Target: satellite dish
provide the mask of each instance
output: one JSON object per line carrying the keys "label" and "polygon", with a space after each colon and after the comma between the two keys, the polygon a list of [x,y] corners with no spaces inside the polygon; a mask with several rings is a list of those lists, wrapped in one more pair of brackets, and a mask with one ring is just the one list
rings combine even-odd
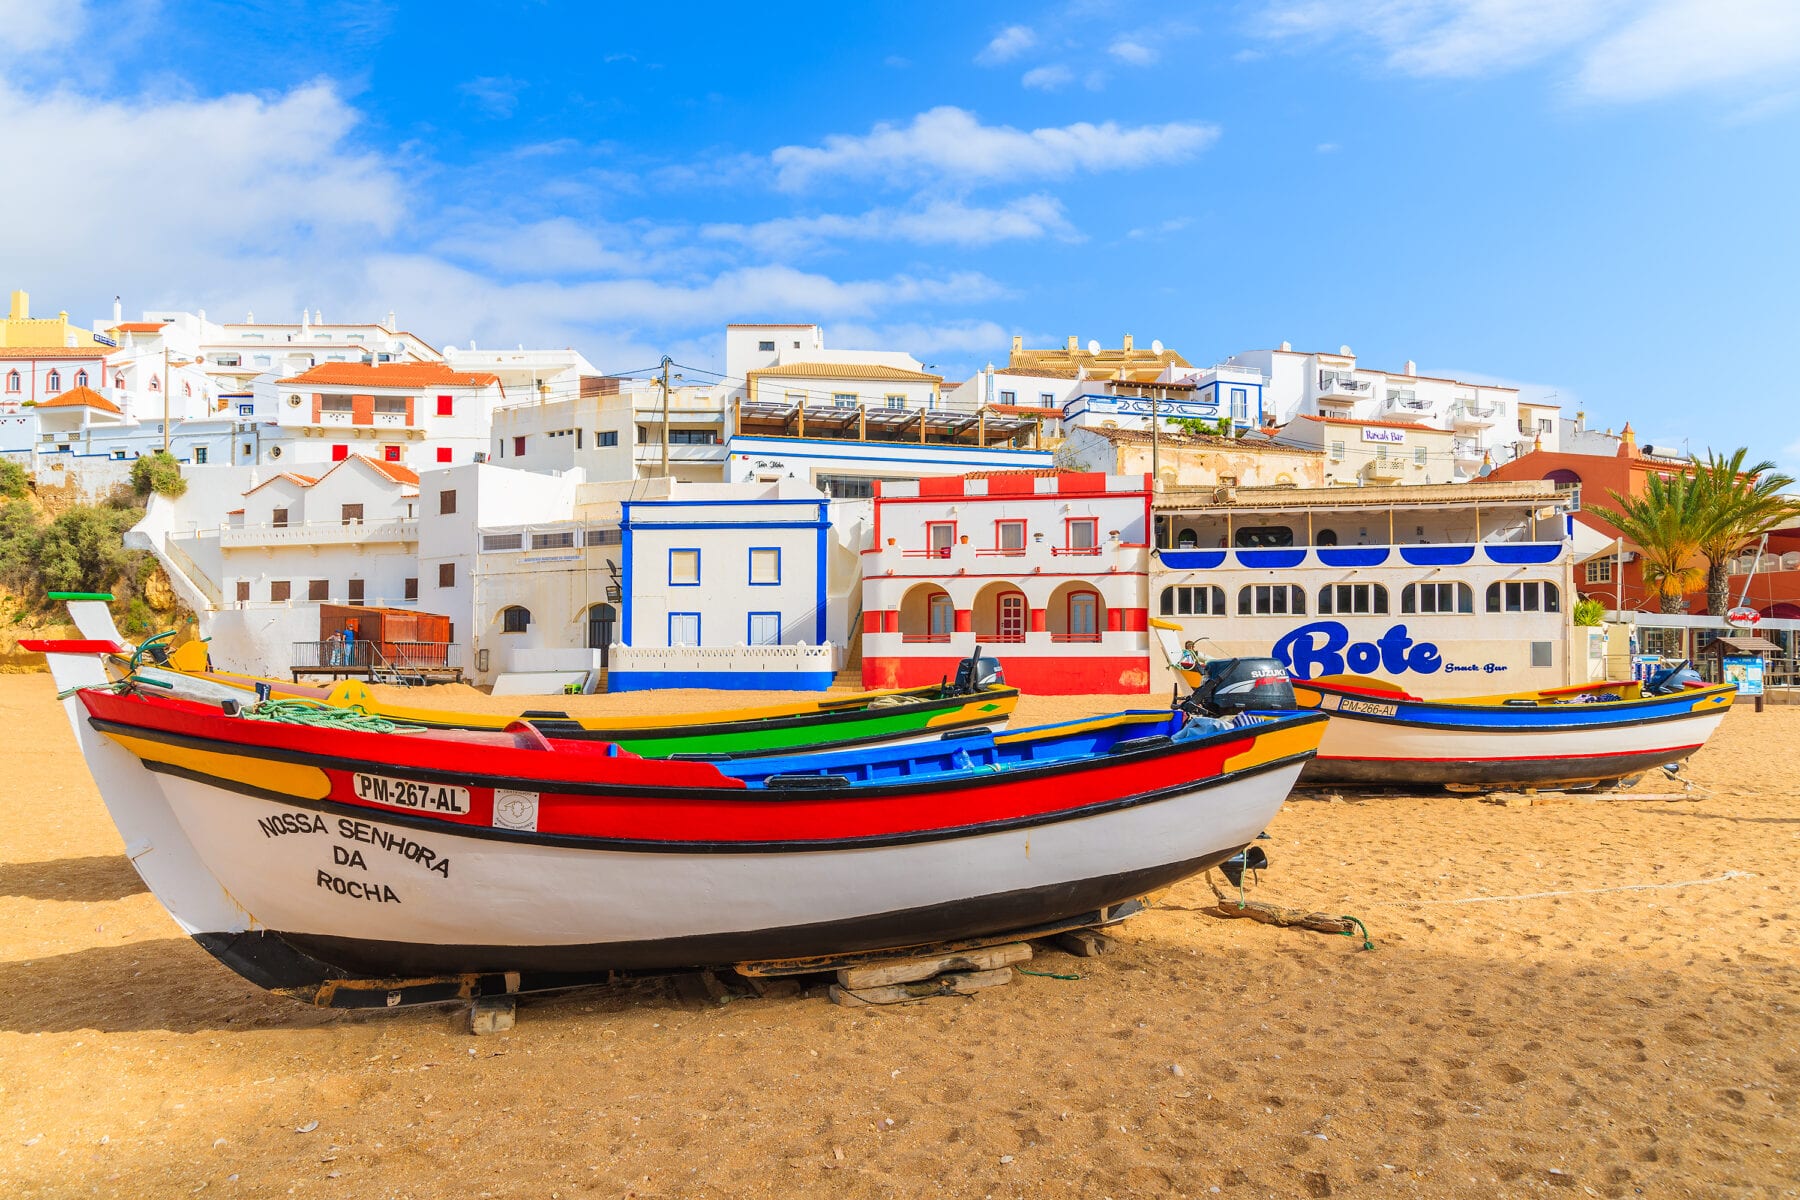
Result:
{"label": "satellite dish", "polygon": [[1164,345],[1158,340],[1153,340],[1151,344],[1151,349],[1154,354],[1161,355],[1164,351]]}
{"label": "satellite dish", "polygon": [[1100,343],[1096,340],[1090,340],[1087,344],[1087,349],[1090,354],[1098,354],[1100,350]]}

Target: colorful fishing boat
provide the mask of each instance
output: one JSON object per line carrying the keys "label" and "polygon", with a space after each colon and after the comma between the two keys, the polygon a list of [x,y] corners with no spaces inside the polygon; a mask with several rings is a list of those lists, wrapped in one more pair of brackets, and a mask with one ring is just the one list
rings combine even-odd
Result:
{"label": "colorful fishing boat", "polygon": [[[861,692],[813,701],[682,714],[577,716],[556,708],[521,709],[502,713],[482,713],[399,703],[380,697],[364,682],[350,679],[327,689],[211,670],[206,661],[204,643],[193,641],[138,668],[145,678],[161,678],[179,690],[215,694],[220,685],[253,700],[255,692],[356,710],[404,724],[443,729],[502,730],[523,718],[562,738],[612,743],[649,758],[696,752],[757,754],[837,744],[922,741],[971,729],[1004,729],[1017,703],[1019,690],[1006,686],[996,661],[973,656],[953,681],[917,688]],[[118,638],[104,595],[62,594],[75,621],[86,637],[107,642]]]}
{"label": "colorful fishing boat", "polygon": [[607,743],[550,738],[526,722],[504,731],[366,732],[366,718],[344,712],[325,727],[256,719],[236,707],[149,694],[160,689],[110,678],[103,661],[118,645],[89,640],[27,644],[47,654],[81,749],[140,875],[179,924],[220,960],[256,984],[318,1003],[352,1006],[408,1003],[571,986],[623,972],[672,970],[923,945],[1091,919],[1233,856],[1270,821],[1317,745],[1325,719],[1312,713],[1224,722],[1146,711],[998,735],[983,731],[933,743],[718,761],[646,760]]}
{"label": "colorful fishing boat", "polygon": [[[1467,788],[1623,786],[1647,770],[1681,762],[1704,745],[1732,706],[1734,686],[1682,686],[1671,677],[1651,684],[1617,683],[1445,700],[1424,699],[1380,678],[1293,679],[1294,699],[1301,708],[1325,712],[1330,718],[1318,755],[1303,772],[1302,785],[1356,785],[1383,788],[1446,786]],[[1222,659],[1203,663],[1175,646],[1165,632],[1180,627],[1152,620],[1173,668],[1190,687],[1202,690]]]}

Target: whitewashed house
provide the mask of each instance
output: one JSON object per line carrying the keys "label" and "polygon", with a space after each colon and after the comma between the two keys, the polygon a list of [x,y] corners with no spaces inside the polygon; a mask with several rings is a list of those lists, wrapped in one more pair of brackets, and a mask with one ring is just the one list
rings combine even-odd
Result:
{"label": "whitewashed house", "polygon": [[277,428],[260,430],[260,460],[282,468],[304,470],[360,454],[420,470],[481,461],[488,454],[493,412],[506,398],[498,376],[487,372],[461,372],[439,362],[326,362],[284,379],[259,378],[254,386],[254,410],[272,413]]}
{"label": "whitewashed house", "polygon": [[879,485],[872,546],[863,552],[863,682],[868,687],[918,686],[953,676],[957,662],[979,645],[1001,661],[1008,682],[1030,692],[1051,694],[1142,693],[1149,683],[1146,601],[1146,567],[1151,526],[1149,476],[1040,471]]}

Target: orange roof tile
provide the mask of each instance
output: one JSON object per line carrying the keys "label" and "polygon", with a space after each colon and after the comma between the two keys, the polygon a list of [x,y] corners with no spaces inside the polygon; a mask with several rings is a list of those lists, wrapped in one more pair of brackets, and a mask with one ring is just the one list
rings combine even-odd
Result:
{"label": "orange roof tile", "polygon": [[747,379],[772,378],[823,378],[852,380],[942,382],[942,376],[879,364],[834,363],[826,362],[796,362],[757,369],[746,372]]}
{"label": "orange roof tile", "polygon": [[362,458],[367,464],[395,482],[403,484],[417,485],[420,479],[416,472],[400,463],[390,462],[363,455],[358,455],[353,457]]}
{"label": "orange roof tile", "polygon": [[1378,427],[1403,429],[1437,433],[1442,433],[1448,436],[1452,431],[1417,423],[1318,416],[1310,414],[1301,414],[1303,419],[1328,424]]}
{"label": "orange roof tile", "polygon": [[122,410],[109,400],[89,388],[84,386],[71,389],[53,397],[38,402],[37,408],[87,407],[110,413],[122,415]]}
{"label": "orange roof tile", "polygon": [[317,365],[299,375],[278,381],[280,385],[360,386],[414,389],[436,387],[463,387],[488,386],[499,382],[498,375],[482,372],[459,372],[442,363],[326,363]]}
{"label": "orange roof tile", "polygon": [[303,488],[311,487],[318,482],[317,478],[292,472],[282,472],[259,484],[242,494],[247,496],[273,483],[284,479],[296,483]]}
{"label": "orange roof tile", "polygon": [[133,333],[158,333],[171,322],[162,322],[131,322],[123,323],[113,327],[111,331]]}
{"label": "orange roof tile", "polygon": [[104,346],[78,347],[46,346],[44,347],[0,347],[0,358],[11,359],[103,359],[111,352]]}

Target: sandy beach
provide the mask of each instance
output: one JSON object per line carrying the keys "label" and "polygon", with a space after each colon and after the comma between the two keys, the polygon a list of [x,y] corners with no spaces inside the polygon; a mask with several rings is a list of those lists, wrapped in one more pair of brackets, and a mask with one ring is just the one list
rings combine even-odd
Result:
{"label": "sandy beach", "polygon": [[[1028,976],[977,996],[882,1010],[837,1008],[819,996],[698,1005],[660,981],[525,1000],[511,1033],[475,1039],[448,1009],[349,1014],[310,1009],[247,985],[184,937],[132,872],[43,675],[0,676],[11,819],[0,834],[0,1196],[710,1197],[1528,1196],[1766,1197],[1800,1195],[1800,804],[1800,706],[1736,711],[1688,768],[1697,800],[1621,798],[1515,806],[1453,796],[1290,802],[1270,828],[1272,863],[1255,898],[1364,919],[1377,944],[1206,916],[1207,884],[1192,880],[1119,929],[1117,950],[1096,960],[1041,953],[1030,968],[1079,979]],[[1118,697],[1066,697],[1022,703],[1020,724],[1118,708]],[[582,711],[718,706],[720,698],[661,695],[579,699]],[[1676,790],[1658,775],[1639,794]]]}

